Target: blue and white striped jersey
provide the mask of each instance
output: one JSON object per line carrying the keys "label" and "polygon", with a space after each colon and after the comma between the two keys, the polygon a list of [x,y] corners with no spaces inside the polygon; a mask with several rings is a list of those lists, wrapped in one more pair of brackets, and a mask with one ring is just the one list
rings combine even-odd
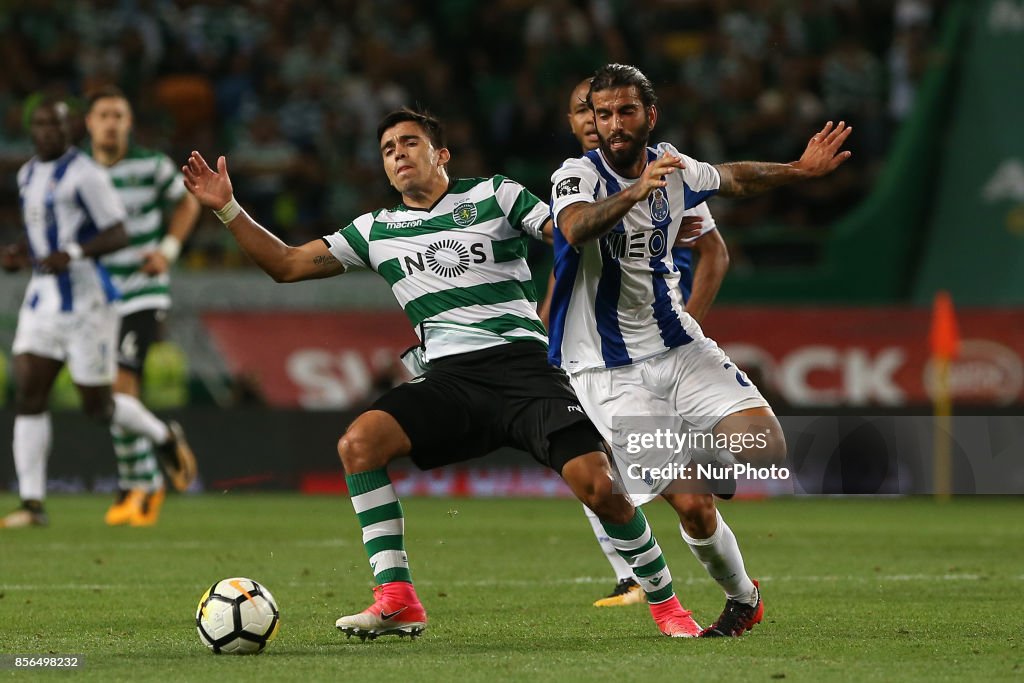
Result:
{"label": "blue and white striped jersey", "polygon": [[[686,168],[668,176],[668,187],[652,192],[647,201],[636,204],[614,228],[600,239],[575,249],[566,242],[559,229],[555,229],[555,285],[552,301],[549,360],[570,373],[594,367],[618,367],[649,358],[703,336],[697,323],[685,312],[684,295],[680,288],[680,273],[671,253],[684,213],[704,215],[704,233],[715,227],[703,202],[718,191],[721,177],[712,165],[684,156],[668,143],[661,143],[647,150],[648,162],[665,152],[682,158]],[[567,161],[552,176],[552,209],[557,228],[560,211],[573,203],[600,201],[634,184],[636,179],[623,178],[614,171],[598,149]]]}
{"label": "blue and white striped jersey", "polygon": [[[72,147],[56,160],[44,161],[34,157],[20,168],[17,177],[22,215],[31,257],[36,262],[54,252],[64,250],[69,243],[86,243],[99,232],[125,220],[125,210],[106,171],[76,148]],[[40,312],[64,312],[81,311],[113,301],[119,296],[106,270],[95,259],[85,258],[70,263],[66,271],[54,275],[35,271],[27,287],[23,305]]]}

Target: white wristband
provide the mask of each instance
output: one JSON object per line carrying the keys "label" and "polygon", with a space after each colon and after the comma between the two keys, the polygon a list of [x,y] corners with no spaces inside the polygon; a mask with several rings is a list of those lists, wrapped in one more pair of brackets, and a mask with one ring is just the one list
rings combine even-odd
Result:
{"label": "white wristband", "polygon": [[71,242],[64,246],[63,250],[69,257],[71,261],[81,260],[84,256],[83,248],[78,242]]}
{"label": "white wristband", "polygon": [[220,221],[226,225],[230,223],[241,211],[241,207],[237,202],[233,196],[232,196],[231,200],[220,209],[214,211]]}
{"label": "white wristband", "polygon": [[161,241],[158,250],[164,257],[169,265],[175,263],[180,253],[182,246],[181,241],[177,238],[171,235],[166,235]]}

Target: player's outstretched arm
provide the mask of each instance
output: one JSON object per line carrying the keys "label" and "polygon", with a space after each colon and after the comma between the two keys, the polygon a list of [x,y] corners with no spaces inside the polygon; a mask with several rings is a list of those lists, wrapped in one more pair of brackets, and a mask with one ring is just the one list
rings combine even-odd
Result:
{"label": "player's outstretched arm", "polygon": [[578,202],[567,206],[558,213],[557,220],[559,228],[569,244],[575,246],[598,239],[612,229],[636,203],[645,200],[655,188],[664,188],[667,184],[666,176],[684,167],[682,160],[670,155],[664,154],[647,166],[638,181],[628,189],[597,202]]}
{"label": "player's outstretched arm", "polygon": [[798,161],[786,164],[759,162],[740,162],[715,165],[721,177],[719,195],[729,197],[746,197],[762,193],[793,182],[822,176],[832,172],[853,155],[850,151],[840,151],[844,142],[852,132],[852,127],[848,127],[841,121],[835,128],[830,120],[823,128],[811,138],[802,156]]}
{"label": "player's outstretched arm", "polygon": [[183,169],[185,187],[205,207],[213,210],[220,220],[225,223],[244,252],[260,267],[278,282],[291,282],[323,278],[344,273],[344,267],[330,252],[323,240],[315,240],[298,247],[289,246],[256,222],[238,205],[233,196],[233,191],[224,155],[218,158],[216,171],[210,168],[205,160],[197,151],[193,151]]}

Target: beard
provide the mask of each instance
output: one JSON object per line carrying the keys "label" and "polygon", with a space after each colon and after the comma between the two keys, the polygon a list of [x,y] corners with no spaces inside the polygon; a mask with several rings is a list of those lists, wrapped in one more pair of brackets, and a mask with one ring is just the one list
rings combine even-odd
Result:
{"label": "beard", "polygon": [[[609,138],[604,138],[598,133],[601,149],[606,158],[618,169],[627,169],[640,162],[646,153],[646,145],[649,135],[649,128],[642,132],[642,137],[625,133],[617,133]],[[626,145],[614,150],[611,145],[613,141],[625,141]]]}

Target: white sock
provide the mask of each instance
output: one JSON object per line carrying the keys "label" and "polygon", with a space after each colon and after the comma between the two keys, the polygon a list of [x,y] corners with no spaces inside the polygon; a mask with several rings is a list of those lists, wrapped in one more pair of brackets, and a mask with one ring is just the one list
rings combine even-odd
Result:
{"label": "white sock", "polygon": [[17,415],[14,421],[13,444],[13,453],[18,481],[21,500],[44,500],[46,491],[46,476],[47,462],[51,445],[52,433],[50,415],[47,411],[36,415]]}
{"label": "white sock", "polygon": [[596,514],[586,506],[583,506],[587,517],[591,524],[597,540],[608,561],[616,575],[616,580],[620,582],[626,579],[633,579],[634,575],[630,566],[618,553],[615,548]]}
{"label": "white sock", "polygon": [[115,393],[113,397],[115,408],[112,423],[128,432],[133,432],[149,438],[155,444],[164,444],[171,435],[166,424],[154,415],[135,397],[125,393]]}
{"label": "white sock", "polygon": [[723,589],[729,599],[752,605],[756,603],[757,597],[755,587],[746,573],[741,553],[735,536],[716,509],[717,528],[709,539],[696,539],[689,537],[680,524],[680,529],[683,540],[687,543],[694,555],[704,566],[708,573]]}

